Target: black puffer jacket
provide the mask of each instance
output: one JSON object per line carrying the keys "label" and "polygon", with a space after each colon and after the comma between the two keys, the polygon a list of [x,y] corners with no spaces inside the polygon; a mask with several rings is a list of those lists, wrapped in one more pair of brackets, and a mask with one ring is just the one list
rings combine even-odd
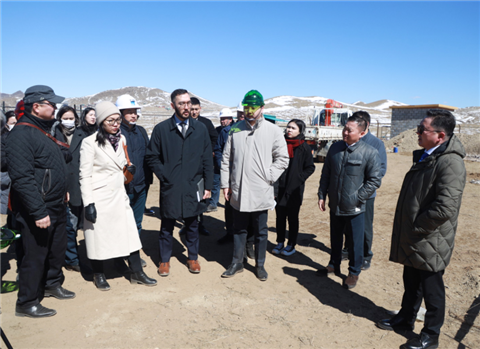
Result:
{"label": "black puffer jacket", "polygon": [[381,184],[381,166],[378,151],[367,143],[360,141],[348,148],[344,141],[340,141],[333,144],[328,151],[322,171],[318,194],[319,200],[325,200],[328,193],[330,210],[338,216],[349,216],[356,215],[365,211],[365,202]]}
{"label": "black puffer jacket", "polygon": [[[67,190],[66,181],[66,163],[60,147],[39,130],[25,125],[16,125],[11,132],[6,147],[6,155],[9,174],[12,182],[11,193],[12,206],[15,212],[25,212],[36,220],[42,219],[48,215],[47,206],[52,207],[61,205],[64,201]],[[38,126],[48,133],[54,121],[45,121],[25,112],[20,121]]]}
{"label": "black puffer jacket", "polygon": [[448,143],[444,143],[422,162],[417,162],[425,150],[418,150],[413,153],[413,165],[405,176],[397,204],[393,227],[390,260],[417,269],[435,272],[444,270],[449,263],[453,251],[454,241],[463,192],[466,181],[466,171],[463,159],[465,152],[464,147],[454,134]]}

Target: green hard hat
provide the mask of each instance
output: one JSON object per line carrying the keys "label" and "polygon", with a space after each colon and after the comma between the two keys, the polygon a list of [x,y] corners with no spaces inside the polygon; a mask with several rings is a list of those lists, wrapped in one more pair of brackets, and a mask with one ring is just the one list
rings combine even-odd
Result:
{"label": "green hard hat", "polygon": [[251,90],[245,95],[243,100],[242,103],[243,106],[264,106],[264,102],[262,94],[256,90]]}

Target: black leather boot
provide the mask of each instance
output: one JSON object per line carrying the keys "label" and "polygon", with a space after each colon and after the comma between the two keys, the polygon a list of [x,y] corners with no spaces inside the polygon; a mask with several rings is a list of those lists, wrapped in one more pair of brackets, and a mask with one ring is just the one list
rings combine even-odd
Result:
{"label": "black leather boot", "polygon": [[110,286],[107,281],[105,277],[105,274],[101,273],[95,273],[94,276],[94,283],[97,288],[98,289],[102,291],[106,291],[110,290]]}
{"label": "black leather boot", "polygon": [[147,286],[153,286],[157,285],[157,280],[150,278],[145,274],[143,270],[139,271],[131,274],[131,284],[139,284]]}

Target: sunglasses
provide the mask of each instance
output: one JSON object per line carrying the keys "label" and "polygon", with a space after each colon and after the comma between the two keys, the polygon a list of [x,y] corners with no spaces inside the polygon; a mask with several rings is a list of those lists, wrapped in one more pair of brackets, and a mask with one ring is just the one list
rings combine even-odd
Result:
{"label": "sunglasses", "polygon": [[424,133],[425,132],[435,132],[440,133],[438,132],[442,132],[444,131],[434,130],[430,130],[426,129],[423,125],[419,125],[418,124],[416,133],[420,134],[420,135]]}

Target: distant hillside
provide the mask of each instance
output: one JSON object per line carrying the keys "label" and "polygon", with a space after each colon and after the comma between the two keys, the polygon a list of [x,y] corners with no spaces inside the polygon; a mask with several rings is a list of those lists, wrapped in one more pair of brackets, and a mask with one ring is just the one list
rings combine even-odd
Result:
{"label": "distant hillside", "polygon": [[[107,100],[115,102],[118,96],[125,94],[131,94],[142,107],[142,114],[170,114],[170,92],[165,91],[158,88],[140,87],[126,87],[118,89],[103,91],[90,96],[66,98],[65,103],[80,106],[93,105],[100,101]],[[323,109],[327,98],[316,96],[307,97],[285,96],[278,96],[265,100],[265,113],[287,120],[295,118],[303,119],[308,123],[314,112],[315,108]],[[387,99],[377,101],[366,103],[362,101],[351,103],[339,102],[352,111],[364,110],[370,113],[373,122],[391,123],[391,105],[407,105],[403,103]],[[454,113],[459,124],[480,124],[480,106],[459,109]],[[215,123],[219,124],[218,114],[225,106],[208,100],[192,93],[190,94],[200,99],[202,106],[202,115],[209,116]],[[5,101],[6,106],[15,106],[16,102],[24,96],[22,90],[11,94],[0,93],[0,101]],[[235,114],[236,106],[230,108]]]}

